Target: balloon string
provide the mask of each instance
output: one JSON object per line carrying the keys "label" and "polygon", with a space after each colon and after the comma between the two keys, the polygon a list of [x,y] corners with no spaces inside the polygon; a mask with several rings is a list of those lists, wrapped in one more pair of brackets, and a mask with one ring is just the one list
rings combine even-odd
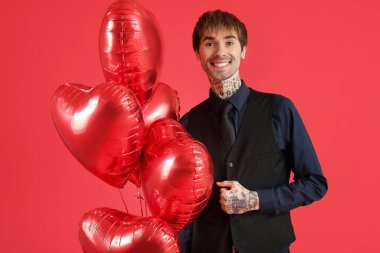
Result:
{"label": "balloon string", "polygon": [[140,203],[141,212],[141,216],[144,216],[143,207],[142,203],[143,197],[141,195],[140,191],[140,187],[137,187],[137,193],[136,198],[138,198]]}
{"label": "balloon string", "polygon": [[127,213],[128,215],[129,212],[123,197],[121,190],[119,188],[119,192],[124,205]]}
{"label": "balloon string", "polygon": [[147,203],[145,199],[144,198],[145,208],[145,216],[147,217],[148,216],[147,213]]}

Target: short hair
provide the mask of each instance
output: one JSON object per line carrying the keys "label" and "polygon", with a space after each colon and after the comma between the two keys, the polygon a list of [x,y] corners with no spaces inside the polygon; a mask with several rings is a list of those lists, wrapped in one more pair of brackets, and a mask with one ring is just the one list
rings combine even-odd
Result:
{"label": "short hair", "polygon": [[244,23],[243,23],[234,15],[230,13],[224,11],[218,10],[208,11],[202,14],[195,25],[192,37],[193,43],[193,47],[194,51],[198,52],[200,45],[201,40],[207,30],[208,31],[216,30],[225,28],[226,29],[233,29],[237,33],[238,37],[242,50],[247,44],[247,31]]}

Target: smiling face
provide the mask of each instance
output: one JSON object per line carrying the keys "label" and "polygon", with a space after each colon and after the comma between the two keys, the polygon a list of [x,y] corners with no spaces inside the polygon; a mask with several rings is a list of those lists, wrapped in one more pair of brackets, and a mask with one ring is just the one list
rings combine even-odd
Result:
{"label": "smiling face", "polygon": [[239,69],[240,63],[245,57],[246,47],[242,49],[236,32],[232,29],[218,29],[220,30],[206,31],[201,39],[198,51],[196,53],[197,59],[200,60],[202,68],[206,73],[209,79],[215,81],[220,81],[228,79],[236,73]]}

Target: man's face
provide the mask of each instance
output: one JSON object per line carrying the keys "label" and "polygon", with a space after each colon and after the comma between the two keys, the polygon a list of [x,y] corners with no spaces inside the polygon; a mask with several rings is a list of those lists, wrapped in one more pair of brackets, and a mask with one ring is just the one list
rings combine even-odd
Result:
{"label": "man's face", "polygon": [[210,79],[217,80],[223,80],[227,79],[233,75],[238,71],[240,65],[241,59],[245,59],[245,55],[246,47],[242,51],[237,33],[233,30],[222,29],[218,30],[206,32],[201,40],[199,49],[196,54],[201,63],[203,69],[206,73]]}

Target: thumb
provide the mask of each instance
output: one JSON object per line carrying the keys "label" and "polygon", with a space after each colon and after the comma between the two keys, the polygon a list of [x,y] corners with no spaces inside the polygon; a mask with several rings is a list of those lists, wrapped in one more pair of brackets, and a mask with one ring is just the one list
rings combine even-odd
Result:
{"label": "thumb", "polygon": [[224,182],[219,182],[215,183],[217,184],[217,186],[221,187],[225,187],[232,188],[234,186],[234,182],[232,181],[222,181]]}

